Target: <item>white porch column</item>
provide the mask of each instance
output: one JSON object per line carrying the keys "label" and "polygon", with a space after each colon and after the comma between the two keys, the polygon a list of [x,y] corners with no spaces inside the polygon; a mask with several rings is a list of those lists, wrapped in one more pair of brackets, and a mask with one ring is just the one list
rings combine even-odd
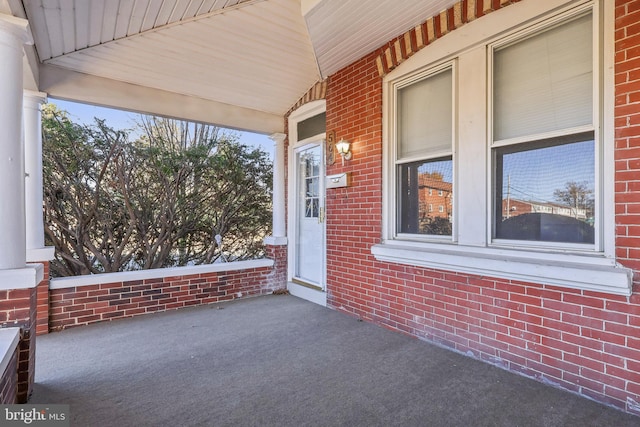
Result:
{"label": "white porch column", "polygon": [[54,258],[54,247],[46,248],[44,242],[43,203],[43,178],[42,155],[41,106],[46,100],[46,94],[40,92],[24,91],[23,101],[25,158],[25,207],[26,229],[26,258],[28,262],[47,261]]}
{"label": "white porch column", "polygon": [[27,21],[5,15],[0,15],[0,77],[0,136],[0,269],[25,268],[26,260],[24,194],[24,156],[22,146],[22,119],[23,67],[22,62],[23,46],[28,40]]}
{"label": "white porch column", "polygon": [[26,20],[0,13],[0,193],[0,289],[11,289],[33,287],[43,278],[43,267],[26,267],[25,196],[25,178],[24,153],[22,141],[23,109],[23,44],[32,43]]}
{"label": "white porch column", "polygon": [[272,220],[272,236],[268,237],[265,243],[276,245],[283,245],[287,244],[286,231],[285,189],[285,147],[284,142],[286,135],[281,133],[277,133],[269,136],[275,143],[275,151],[273,167],[273,184],[272,209],[273,213]]}

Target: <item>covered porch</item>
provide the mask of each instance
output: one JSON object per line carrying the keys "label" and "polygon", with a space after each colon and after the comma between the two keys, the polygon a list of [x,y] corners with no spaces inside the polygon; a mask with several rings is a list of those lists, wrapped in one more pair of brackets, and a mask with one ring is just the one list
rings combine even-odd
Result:
{"label": "covered porch", "polygon": [[30,403],[70,404],[71,425],[111,426],[190,425],[369,426],[415,425],[444,426],[636,426],[637,417],[512,373],[405,335],[395,333],[345,314],[290,296],[268,295],[70,329],[38,338],[36,382]]}
{"label": "covered porch", "polygon": [[[335,0],[0,0],[0,321],[9,349],[2,365],[1,401],[19,402],[64,402],[77,406],[78,424],[115,408],[139,425],[153,412],[175,424],[209,424],[202,408],[215,412],[219,424],[259,424],[286,420],[293,424],[428,424],[631,425],[638,421],[584,399],[640,414],[640,226],[640,161],[640,33],[638,0],[402,0],[347,1]],[[211,124],[270,135],[275,143],[272,234],[265,239],[267,260],[223,271],[175,271],[89,283],[49,281],[48,266],[54,255],[43,239],[40,104],[50,97]],[[526,152],[589,142],[586,174],[594,179],[593,233],[585,240],[499,237],[502,192],[512,186],[501,159],[511,152]],[[552,49],[562,61],[552,70],[572,71],[588,101],[558,107],[562,117],[580,117],[579,123],[560,123],[557,129],[519,127],[524,135],[494,139],[498,53],[536,39],[552,47],[556,29],[569,31],[584,44],[580,59]],[[444,234],[420,233],[396,220],[403,209],[414,226],[420,201],[416,178],[402,188],[400,171],[418,171],[415,165],[437,163],[442,158],[451,164],[455,211]],[[420,123],[420,105],[399,105],[398,94],[445,72],[444,96],[434,96],[428,117],[446,117],[443,148],[423,155],[395,156],[406,145],[397,125],[406,113]],[[258,298],[231,304],[236,297],[263,295],[286,286],[293,296]],[[89,325],[38,338],[40,373],[36,366],[36,334],[45,329]],[[224,306],[187,307],[184,313],[147,313],[223,301]],[[539,385],[495,369],[495,365],[537,380]],[[443,352],[401,334],[432,342],[455,352]],[[512,67],[513,82],[531,80]],[[334,312],[299,301],[295,295],[326,306]],[[394,336],[357,318],[401,333]],[[95,325],[89,323],[140,315],[144,316]],[[405,210],[401,188],[412,197]],[[548,190],[570,182],[562,176]],[[188,317],[199,313],[215,315],[216,319]],[[531,160],[532,171],[547,162]],[[581,400],[554,387],[580,394]],[[562,91],[548,93],[565,100]]]}

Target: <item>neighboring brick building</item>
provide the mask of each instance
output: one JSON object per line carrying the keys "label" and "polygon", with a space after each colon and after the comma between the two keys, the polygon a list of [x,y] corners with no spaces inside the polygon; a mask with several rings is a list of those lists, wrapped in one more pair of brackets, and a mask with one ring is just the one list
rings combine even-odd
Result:
{"label": "neighboring brick building", "polygon": [[527,201],[515,199],[506,199],[502,201],[502,215],[504,219],[528,213],[546,213],[563,216],[571,217],[583,220],[587,220],[587,208],[574,208],[553,203]]}
{"label": "neighboring brick building", "polygon": [[452,183],[434,179],[424,176],[420,176],[419,183],[419,194],[418,198],[420,202],[425,208],[420,209],[428,212],[430,216],[439,217],[450,219],[452,206]]}

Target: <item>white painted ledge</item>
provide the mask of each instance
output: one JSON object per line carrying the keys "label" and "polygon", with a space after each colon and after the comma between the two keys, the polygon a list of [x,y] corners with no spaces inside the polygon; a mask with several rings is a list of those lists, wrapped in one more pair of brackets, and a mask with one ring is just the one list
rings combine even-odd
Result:
{"label": "white painted ledge", "polygon": [[27,256],[27,262],[37,262],[50,261],[55,258],[55,247],[44,247],[40,248],[35,248],[27,249],[26,258]]}
{"label": "white painted ledge", "polygon": [[632,294],[632,270],[618,264],[613,260],[597,255],[585,255],[558,253],[541,253],[528,251],[440,244],[414,244],[410,242],[389,242],[382,244],[374,245],[371,250],[376,259],[382,261],[499,278],[585,290],[595,291],[628,296]]}
{"label": "white painted ledge", "polygon": [[263,242],[264,242],[265,245],[278,246],[284,246],[288,244],[288,240],[287,237],[266,236]]}
{"label": "white painted ledge", "polygon": [[325,307],[327,306],[327,296],[326,292],[319,290],[312,289],[292,282],[287,282],[287,290],[289,290],[290,294],[294,296],[311,302]]}
{"label": "white painted ledge", "polygon": [[4,373],[7,368],[10,361],[18,345],[19,341],[20,332],[20,328],[16,327],[12,327],[10,328],[4,328],[0,329],[0,357],[3,357],[0,361],[0,377]]}
{"label": "white painted ledge", "polygon": [[183,276],[216,272],[226,272],[237,271],[274,266],[274,261],[270,259],[253,260],[192,266],[156,269],[125,272],[108,273],[60,278],[55,278],[51,279],[49,289],[61,289],[73,287],[129,281],[151,279],[158,278]]}
{"label": "white painted ledge", "polygon": [[27,264],[24,268],[14,269],[8,269],[0,270],[0,290],[27,289],[36,287],[44,278],[44,266],[41,264]]}

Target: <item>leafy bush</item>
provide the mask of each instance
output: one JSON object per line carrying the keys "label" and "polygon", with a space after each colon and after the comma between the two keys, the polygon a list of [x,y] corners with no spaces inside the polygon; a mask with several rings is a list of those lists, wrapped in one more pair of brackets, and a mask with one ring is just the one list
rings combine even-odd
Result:
{"label": "leafy bush", "polygon": [[[52,276],[64,276],[212,263],[223,257],[226,261],[261,257],[264,251],[262,240],[271,231],[271,209],[272,164],[267,154],[259,149],[252,149],[239,143],[233,134],[224,133],[216,127],[153,117],[142,117],[137,126],[142,135],[130,143],[127,131],[110,129],[103,120],[96,119],[94,126],[84,126],[73,123],[65,113],[48,104],[43,108],[43,151],[45,232],[48,243],[56,246],[56,258],[51,264]],[[216,235],[222,236],[221,245],[216,242]]]}

